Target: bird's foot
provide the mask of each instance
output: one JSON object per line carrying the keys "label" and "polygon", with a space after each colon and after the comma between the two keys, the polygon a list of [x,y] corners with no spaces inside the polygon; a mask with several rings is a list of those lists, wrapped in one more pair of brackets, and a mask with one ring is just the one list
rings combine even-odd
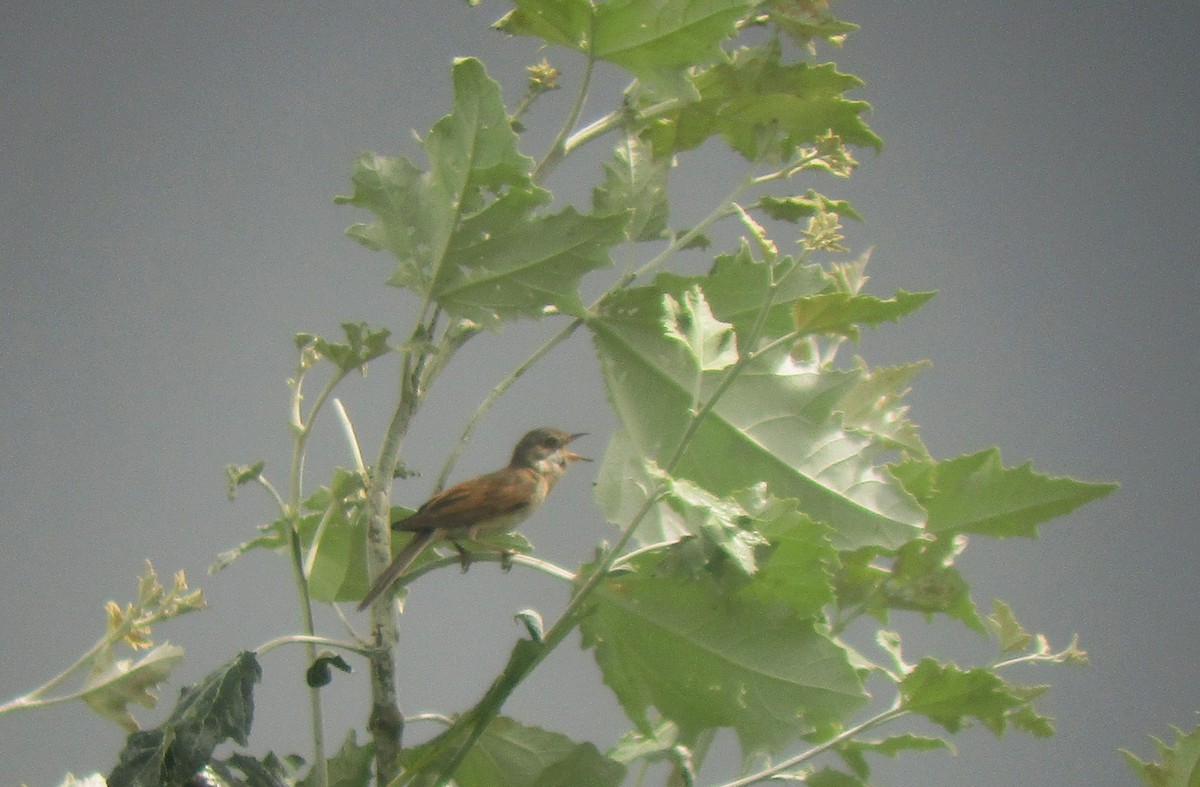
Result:
{"label": "bird's foot", "polygon": [[509,572],[512,568],[512,558],[515,553],[510,550],[503,550],[500,554],[500,566],[503,572]]}
{"label": "bird's foot", "polygon": [[453,541],[452,543],[455,549],[458,551],[460,559],[460,564],[462,573],[466,573],[468,570],[472,561],[470,553],[457,541]]}

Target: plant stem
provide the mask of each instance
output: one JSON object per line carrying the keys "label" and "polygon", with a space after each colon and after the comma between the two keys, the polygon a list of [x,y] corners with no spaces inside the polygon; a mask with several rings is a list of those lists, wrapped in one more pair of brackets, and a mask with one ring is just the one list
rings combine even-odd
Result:
{"label": "plant stem", "polygon": [[595,42],[595,15],[592,19],[593,28],[589,38],[589,51],[586,58],[580,89],[564,123],[546,155],[536,167],[532,175],[533,182],[541,184],[549,176],[566,155],[566,142],[579,117],[586,102],[594,66],[594,56],[590,50]]}
{"label": "plant stem", "polygon": [[261,656],[274,649],[283,645],[301,643],[308,645],[324,645],[355,653],[368,657],[372,654],[372,650],[353,643],[320,636],[296,635],[285,635],[268,641],[257,647],[254,652]]}
{"label": "plant stem", "polygon": [[800,754],[753,774],[724,784],[719,787],[742,787],[770,779],[815,757],[833,747],[863,732],[909,714],[909,711],[900,709],[898,699],[892,707],[822,743]]}
{"label": "plant stem", "polygon": [[[309,592],[298,528],[299,513],[303,492],[303,470],[307,442],[319,411],[345,375],[341,372],[332,376],[316,397],[306,418],[301,418],[302,385],[304,374],[299,372],[294,383],[292,417],[294,432],[293,456],[289,476],[288,517],[290,521],[288,533],[293,576],[300,602],[302,630],[307,637],[315,637],[315,628],[311,597]],[[319,687],[309,687],[309,700],[312,730],[313,760],[312,772],[316,777],[316,787],[326,787],[328,780],[324,743],[322,702]],[[315,661],[317,655],[315,645],[310,641],[306,645],[306,658],[309,664]]]}

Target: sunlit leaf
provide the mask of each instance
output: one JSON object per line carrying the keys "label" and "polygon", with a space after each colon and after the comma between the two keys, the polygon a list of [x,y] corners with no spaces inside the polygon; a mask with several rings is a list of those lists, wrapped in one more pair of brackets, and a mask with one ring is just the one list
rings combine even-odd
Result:
{"label": "sunlit leaf", "polygon": [[924,292],[910,293],[900,289],[892,298],[883,299],[870,295],[840,292],[822,293],[798,299],[792,303],[792,316],[795,328],[805,334],[833,334],[857,338],[859,325],[874,327],[886,321],[895,321],[920,307],[934,296],[936,292]]}
{"label": "sunlit leaf", "polygon": [[135,662],[130,659],[114,659],[111,648],[104,648],[93,660],[91,672],[81,691],[82,698],[94,712],[119,724],[129,732],[137,731],[140,727],[128,709],[130,702],[152,709],[157,703],[156,689],[167,679],[183,657],[183,648],[164,643],[148,652]]}
{"label": "sunlit leaf", "polygon": [[935,533],[974,533],[999,538],[1015,536],[1036,537],[1039,524],[1068,513],[1088,502],[1105,496],[1117,488],[1117,484],[1085,482],[1070,478],[1044,476],[1034,472],[1030,463],[1011,468],[1003,467],[999,450],[993,447],[977,453],[939,462],[910,460],[896,466],[893,471],[916,493],[929,514],[928,528]]}
{"label": "sunlit leaf", "polygon": [[547,42],[577,50],[624,67],[645,83],[665,94],[687,94],[689,90],[682,71],[695,64],[712,61],[721,54],[719,43],[734,33],[734,25],[753,4],[748,0],[611,0],[593,5],[585,0],[515,0],[516,9],[497,23],[498,28],[510,34],[535,36]]}
{"label": "sunlit leaf", "polygon": [[581,623],[586,645],[594,648],[603,676],[630,718],[644,730],[651,729],[649,708],[677,724],[686,740],[704,730],[726,727],[735,729],[744,750],[777,749],[817,725],[846,718],[866,701],[858,677],[841,648],[814,629],[811,622],[779,607],[724,593],[711,576],[680,577],[663,570],[660,555],[643,555],[632,571],[613,576],[604,581]]}
{"label": "sunlit leaf", "polygon": [[[925,513],[891,475],[874,461],[876,452],[869,438],[847,432],[836,412],[838,401],[857,381],[856,374],[798,365],[788,356],[789,347],[781,346],[748,364],[700,425],[672,474],[691,480],[720,497],[764,481],[772,495],[800,500],[803,513],[832,526],[831,539],[837,549],[851,549],[870,544],[895,548],[918,534]],[[632,289],[611,300],[600,318],[589,321],[611,403],[635,451],[664,465],[685,432],[695,394],[694,361],[689,349],[664,335],[662,295],[655,287]],[[701,402],[716,389],[725,371],[703,373],[700,383]]]}
{"label": "sunlit leaf", "polygon": [[[643,133],[651,141],[656,157],[693,149],[718,133],[736,152],[753,161],[769,155],[786,161],[799,145],[813,144],[830,130],[847,144],[879,148],[882,142],[859,117],[870,107],[866,102],[847,99],[843,94],[862,85],[858,77],[838,72],[833,64],[783,63],[778,48],[770,46],[738,50],[730,60],[701,70],[691,80],[700,100],[682,103],[678,109],[657,115]],[[653,103],[657,97],[648,97],[647,104]]]}

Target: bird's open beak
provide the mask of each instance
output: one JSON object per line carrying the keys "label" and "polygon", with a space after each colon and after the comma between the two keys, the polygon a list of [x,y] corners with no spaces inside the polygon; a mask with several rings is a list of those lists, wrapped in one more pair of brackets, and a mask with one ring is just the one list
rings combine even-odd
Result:
{"label": "bird's open beak", "polygon": [[[573,461],[593,461],[592,459],[572,452],[564,448],[563,453],[565,459],[570,462]],[[569,443],[580,437],[587,435],[589,433],[576,433],[569,436],[568,440],[565,442]]]}

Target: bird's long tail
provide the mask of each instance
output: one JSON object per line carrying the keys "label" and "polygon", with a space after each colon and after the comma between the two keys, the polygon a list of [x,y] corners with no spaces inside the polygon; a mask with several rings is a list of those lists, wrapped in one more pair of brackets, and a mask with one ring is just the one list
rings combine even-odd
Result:
{"label": "bird's long tail", "polygon": [[377,578],[363,599],[356,608],[360,611],[366,609],[376,598],[386,591],[400,578],[423,549],[432,541],[436,534],[437,530],[422,530],[416,532],[412,538]]}

